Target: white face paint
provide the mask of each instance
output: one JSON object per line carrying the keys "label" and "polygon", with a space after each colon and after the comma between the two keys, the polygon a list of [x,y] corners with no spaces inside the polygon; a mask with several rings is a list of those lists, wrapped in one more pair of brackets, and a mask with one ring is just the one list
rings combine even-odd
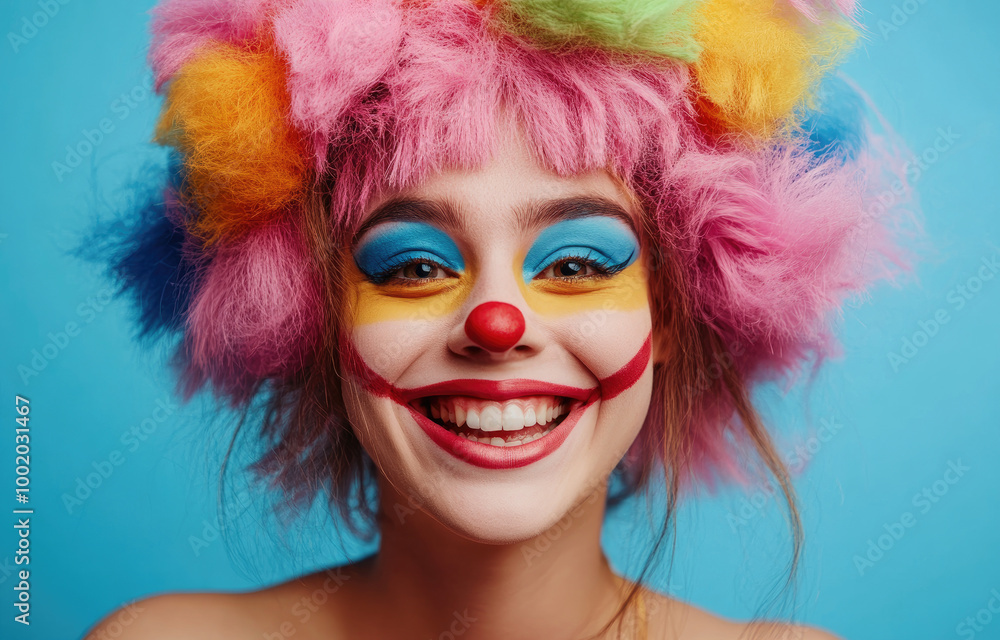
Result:
{"label": "white face paint", "polygon": [[[651,319],[645,273],[629,197],[605,170],[563,178],[536,163],[519,131],[510,133],[490,164],[476,171],[445,171],[373,205],[354,247],[354,279],[349,296],[354,310],[349,346],[357,357],[344,387],[345,402],[357,435],[389,484],[439,521],[465,537],[486,542],[514,542],[543,533],[606,480],[637,435],[647,412],[652,388]],[[523,318],[523,328],[490,333],[490,321]],[[498,335],[510,345],[490,343]]]}

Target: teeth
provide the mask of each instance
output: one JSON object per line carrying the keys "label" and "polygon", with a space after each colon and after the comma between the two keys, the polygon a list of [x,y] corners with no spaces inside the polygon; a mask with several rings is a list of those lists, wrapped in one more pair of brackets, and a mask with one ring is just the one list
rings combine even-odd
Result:
{"label": "teeth", "polygon": [[[546,434],[539,433],[533,435],[524,437],[523,439],[519,439],[505,442],[503,446],[509,447],[518,446],[532,442],[540,438]],[[497,438],[492,439],[497,441]]]}
{"label": "teeth", "polygon": [[503,402],[457,396],[442,396],[431,401],[428,408],[430,417],[439,421],[491,433],[499,431],[514,432],[537,425],[544,427],[551,423],[560,416],[568,412],[568,406],[557,398],[550,396],[534,396],[518,398]]}
{"label": "teeth", "polygon": [[536,417],[534,408],[528,407],[524,412],[524,426],[527,427],[534,426],[536,423]]}
{"label": "teeth", "polygon": [[480,428],[487,432],[498,431],[502,429],[502,416],[500,408],[494,404],[483,408],[480,418]]}
{"label": "teeth", "polygon": [[525,418],[521,408],[514,404],[506,404],[502,413],[502,426],[504,431],[516,431],[524,428],[525,424]]}
{"label": "teeth", "polygon": [[529,443],[542,437],[548,432],[535,434],[519,439],[515,439],[508,441],[503,438],[496,436],[491,436],[477,437],[471,434],[465,433],[460,433],[459,436],[468,440],[494,446],[510,447],[514,447]]}

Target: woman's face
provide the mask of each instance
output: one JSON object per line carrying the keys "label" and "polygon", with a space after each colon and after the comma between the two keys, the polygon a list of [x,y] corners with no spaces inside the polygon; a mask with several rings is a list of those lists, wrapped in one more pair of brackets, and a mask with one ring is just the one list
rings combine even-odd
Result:
{"label": "woman's face", "polygon": [[348,299],[352,323],[341,351],[347,374],[344,397],[355,433],[384,476],[411,508],[417,505],[457,533],[479,541],[499,543],[524,540],[544,532],[603,483],[637,435],[648,409],[652,384],[650,307],[636,214],[621,186],[605,170],[563,178],[536,164],[519,130],[510,128],[492,163],[476,171],[441,171],[415,187],[374,202],[353,244]]}

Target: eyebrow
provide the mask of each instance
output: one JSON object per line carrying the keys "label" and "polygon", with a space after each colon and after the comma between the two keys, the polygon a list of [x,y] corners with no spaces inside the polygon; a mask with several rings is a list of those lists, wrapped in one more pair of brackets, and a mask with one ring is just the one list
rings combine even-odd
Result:
{"label": "eyebrow", "polygon": [[633,216],[620,205],[612,200],[596,196],[580,196],[547,200],[533,200],[515,211],[518,228],[522,231],[548,226],[559,221],[590,216],[607,216],[620,219],[638,236]]}
{"label": "eyebrow", "polygon": [[354,235],[352,245],[370,229],[378,224],[389,221],[437,222],[447,227],[453,228],[462,226],[461,218],[456,207],[448,200],[436,201],[403,197],[390,199],[375,209]]}
{"label": "eyebrow", "polygon": [[[633,216],[616,202],[599,196],[578,196],[545,200],[533,200],[515,209],[516,225],[520,231],[544,227],[559,221],[590,216],[610,216],[621,220],[638,236]],[[353,236],[352,246],[372,227],[387,221],[401,221],[434,222],[450,228],[462,228],[464,223],[457,206],[449,200],[429,200],[406,197],[398,197],[390,200],[376,208]]]}

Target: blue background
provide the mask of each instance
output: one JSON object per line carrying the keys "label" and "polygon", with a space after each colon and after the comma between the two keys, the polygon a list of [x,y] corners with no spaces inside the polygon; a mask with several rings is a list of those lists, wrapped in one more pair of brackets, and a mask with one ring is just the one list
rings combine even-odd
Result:
{"label": "blue background", "polygon": [[[12,434],[14,394],[30,397],[32,410],[32,621],[30,631],[12,623],[12,514],[0,520],[0,634],[5,638],[73,638],[123,602],[154,593],[179,590],[245,590],[361,552],[358,548],[339,549],[335,535],[313,518],[283,536],[257,533],[261,525],[279,531],[264,509],[248,508],[236,522],[240,545],[226,545],[218,536],[215,475],[228,432],[218,427],[207,433],[200,403],[158,412],[158,402],[171,403],[171,382],[161,357],[136,350],[125,304],[102,304],[105,286],[94,268],[66,256],[80,229],[150,149],[148,143],[158,106],[144,63],[149,1],[69,2],[16,51],[6,36],[0,48],[4,95],[0,110],[3,133],[0,258],[5,290],[0,312],[0,402],[4,434]],[[971,635],[957,626],[986,607],[993,589],[1000,589],[1000,277],[985,281],[960,310],[953,297],[1000,248],[997,188],[1000,10],[994,2],[880,1],[865,4],[869,36],[844,69],[867,93],[916,154],[932,148],[942,129],[956,135],[918,180],[928,234],[936,249],[903,288],[879,287],[870,302],[846,308],[842,328],[847,358],[827,365],[807,400],[764,393],[773,420],[790,433],[810,419],[816,427],[825,419],[840,427],[829,441],[812,443],[811,462],[798,480],[806,531],[806,547],[795,616],[850,639],[1000,638],[1000,618]],[[679,519],[677,552],[672,575],[658,586],[717,613],[744,619],[756,611],[764,591],[781,578],[786,550],[781,512],[773,503],[757,509],[754,489],[701,497],[687,504]],[[907,362],[894,368],[887,357],[943,308],[950,318]],[[625,568],[635,548],[627,513],[608,522],[605,542],[614,561]],[[113,127],[77,168],[58,177],[52,167],[107,117]],[[124,459],[81,504],[66,508],[62,497],[118,450]],[[871,566],[859,568],[856,560],[908,511],[916,520]],[[950,461],[969,469],[928,509],[918,509],[913,497],[944,477]],[[34,2],[6,2],[0,10],[4,31],[18,32],[39,6]],[[73,321],[79,332],[48,351],[43,368],[25,381],[17,371]],[[13,488],[13,435],[2,435],[0,485]],[[126,446],[121,437],[145,420],[149,435]]]}

